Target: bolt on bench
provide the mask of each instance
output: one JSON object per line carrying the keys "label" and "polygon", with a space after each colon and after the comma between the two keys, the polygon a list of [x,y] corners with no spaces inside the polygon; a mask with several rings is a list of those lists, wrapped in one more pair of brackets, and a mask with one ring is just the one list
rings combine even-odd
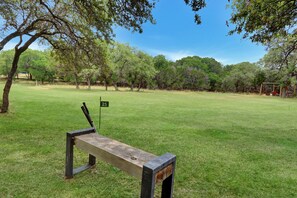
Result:
{"label": "bolt on bench", "polygon": [[[91,126],[91,128],[84,129],[67,133],[66,138],[66,155],[65,178],[68,179],[73,178],[73,175],[90,168],[94,167],[96,163],[96,158],[105,161],[135,177],[141,179],[141,198],[153,198],[155,185],[157,183],[162,183],[162,198],[171,198],[173,193],[174,174],[176,161],[176,156],[172,154],[168,153],[158,157],[152,154],[111,139],[98,134],[97,134],[85,103],[83,103],[82,109],[87,119]],[[73,169],[73,149],[74,145],[83,151],[89,154],[89,159],[88,164],[75,169]]]}

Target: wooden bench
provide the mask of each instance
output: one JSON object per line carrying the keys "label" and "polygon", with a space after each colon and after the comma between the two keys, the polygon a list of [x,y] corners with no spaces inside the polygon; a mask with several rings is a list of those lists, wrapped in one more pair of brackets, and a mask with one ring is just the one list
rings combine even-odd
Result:
{"label": "wooden bench", "polygon": [[[86,170],[95,166],[96,162],[96,158],[105,161],[135,177],[142,180],[141,187],[141,198],[154,198],[154,192],[155,184],[162,182],[162,198],[172,197],[173,191],[174,175],[176,160],[176,156],[172,154],[168,153],[158,157],[152,154],[112,139],[103,136],[96,133],[96,130],[93,126],[89,115],[86,107],[84,112],[92,127],[90,128],[80,130],[67,133],[66,138],[66,154],[65,177],[67,179],[73,178],[74,175],[82,171]],[[74,145],[83,151],[89,154],[89,159],[88,164],[75,169],[73,167],[73,149]]]}

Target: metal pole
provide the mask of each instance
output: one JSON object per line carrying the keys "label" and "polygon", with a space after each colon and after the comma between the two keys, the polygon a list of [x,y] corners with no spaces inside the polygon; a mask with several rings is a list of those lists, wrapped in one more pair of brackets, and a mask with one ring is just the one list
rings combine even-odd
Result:
{"label": "metal pole", "polygon": [[101,95],[100,97],[99,110],[99,128],[100,130],[101,120]]}

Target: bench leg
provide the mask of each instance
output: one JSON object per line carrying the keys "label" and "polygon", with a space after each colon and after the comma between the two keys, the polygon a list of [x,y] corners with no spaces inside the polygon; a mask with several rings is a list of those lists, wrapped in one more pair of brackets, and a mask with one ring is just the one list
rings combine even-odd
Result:
{"label": "bench leg", "polygon": [[92,166],[91,167],[95,166],[96,162],[96,157],[90,154],[89,155],[89,160],[88,165]]}
{"label": "bench leg", "polygon": [[73,154],[74,140],[75,136],[87,134],[91,133],[95,133],[95,128],[89,128],[87,129],[86,129],[70,132],[66,134],[66,154],[65,173],[65,177],[66,179],[70,179],[73,178],[74,174],[76,174],[83,171],[93,167],[96,163],[96,157],[90,154],[89,153],[89,157],[88,164],[85,165],[77,168],[75,169],[73,169]]}
{"label": "bench leg", "polygon": [[[174,176],[174,167],[173,170],[172,175],[171,175],[162,182],[162,191],[161,198],[171,198],[173,196],[173,192]],[[173,168],[175,165],[174,163]]]}
{"label": "bench leg", "polygon": [[143,168],[142,180],[141,189],[141,198],[154,198],[155,181],[154,174],[154,170],[149,167],[145,166]]}
{"label": "bench leg", "polygon": [[70,179],[73,178],[73,148],[74,142],[72,136],[68,133],[67,132],[66,139],[66,156],[65,173],[65,177],[66,179]]}
{"label": "bench leg", "polygon": [[159,171],[161,171],[167,167],[171,165],[172,165],[172,171],[170,175],[162,181],[162,192],[161,197],[164,198],[172,198],[173,194],[174,175],[176,160],[176,156],[169,153],[166,153],[166,154],[152,160],[145,164],[144,163],[143,170],[142,178],[141,191],[141,198],[154,198],[154,192],[156,180],[156,176]]}

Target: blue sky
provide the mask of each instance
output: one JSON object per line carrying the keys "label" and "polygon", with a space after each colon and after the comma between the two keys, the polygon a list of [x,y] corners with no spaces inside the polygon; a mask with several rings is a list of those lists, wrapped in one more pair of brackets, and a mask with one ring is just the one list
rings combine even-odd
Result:
{"label": "blue sky", "polygon": [[186,6],[183,0],[160,0],[153,11],[153,15],[157,23],[155,25],[148,23],[143,25],[143,34],[136,33],[117,27],[115,30],[116,36],[115,40],[124,43],[128,43],[132,46],[144,51],[154,56],[160,54],[164,55],[171,60],[176,60],[186,56],[190,56],[197,55],[203,57],[213,57],[225,65],[237,63],[245,61],[256,62],[266,54],[265,47],[259,44],[252,43],[249,39],[242,39],[242,35],[234,35],[228,36],[228,31],[233,27],[227,27],[226,22],[229,18],[231,14],[231,9],[226,7],[228,0],[207,0],[207,6],[199,12],[202,18],[202,24],[197,26],[194,22],[194,14],[189,6]]}

